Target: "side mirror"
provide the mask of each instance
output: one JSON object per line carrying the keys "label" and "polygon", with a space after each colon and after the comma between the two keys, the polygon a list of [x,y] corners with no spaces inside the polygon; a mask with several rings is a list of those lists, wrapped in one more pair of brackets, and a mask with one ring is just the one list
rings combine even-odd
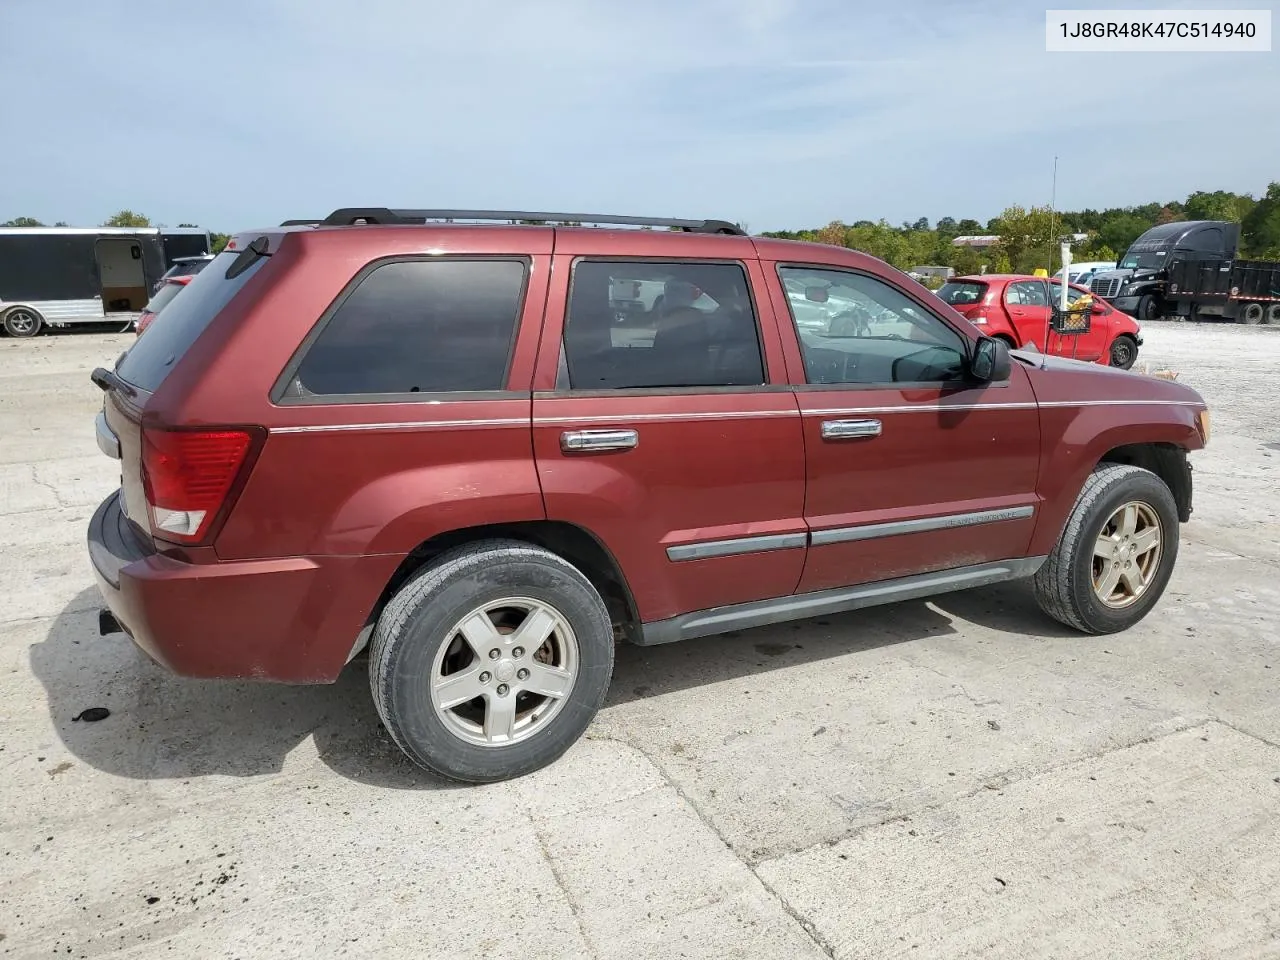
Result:
{"label": "side mirror", "polygon": [[1091,310],[1094,315],[1101,315],[1105,313],[1107,308],[1103,303],[1095,301],[1092,305]]}
{"label": "side mirror", "polygon": [[977,342],[970,365],[970,372],[975,379],[984,382],[1003,382],[1009,379],[1011,372],[1011,359],[1008,347],[1004,341],[996,338],[984,337]]}

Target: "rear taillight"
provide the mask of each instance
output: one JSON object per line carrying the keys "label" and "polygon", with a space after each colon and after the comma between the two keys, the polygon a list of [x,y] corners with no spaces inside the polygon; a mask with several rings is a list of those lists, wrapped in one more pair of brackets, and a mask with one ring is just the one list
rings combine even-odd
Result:
{"label": "rear taillight", "polygon": [[136,323],[135,330],[137,336],[141,336],[150,325],[156,314],[144,311],[140,314]]}
{"label": "rear taillight", "polygon": [[154,536],[188,544],[199,543],[211,535],[215,523],[229,504],[230,496],[248,465],[261,433],[257,429],[185,430],[166,430],[144,427],[142,434],[142,479]]}

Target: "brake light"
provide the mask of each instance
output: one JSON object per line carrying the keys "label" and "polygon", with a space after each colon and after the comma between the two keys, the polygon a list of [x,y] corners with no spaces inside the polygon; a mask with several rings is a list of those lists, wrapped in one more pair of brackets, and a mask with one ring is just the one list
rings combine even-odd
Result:
{"label": "brake light", "polygon": [[184,543],[197,543],[210,536],[215,522],[229,502],[229,496],[247,464],[259,432],[255,429],[231,429],[199,431],[144,428],[142,434],[142,479],[153,532],[158,537]]}
{"label": "brake light", "polygon": [[144,310],[139,316],[136,324],[135,331],[137,336],[141,336],[149,326],[156,314]]}
{"label": "brake light", "polygon": [[983,314],[972,314],[967,317],[970,321],[972,323],[976,325],[986,325],[988,322],[988,318]]}

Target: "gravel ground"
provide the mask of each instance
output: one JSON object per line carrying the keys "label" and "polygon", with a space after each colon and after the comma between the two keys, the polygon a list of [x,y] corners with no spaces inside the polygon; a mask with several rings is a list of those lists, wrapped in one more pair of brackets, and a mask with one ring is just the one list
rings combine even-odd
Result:
{"label": "gravel ground", "polygon": [[[1172,368],[1210,401],[1216,421],[1211,448],[1196,456],[1196,509],[1169,592],[1151,616],[1127,634],[1093,640],[1066,632],[1041,616],[1020,584],[652,649],[621,648],[611,698],[587,737],[557,765],[519,781],[480,788],[449,787],[408,766],[379,728],[358,666],[327,688],[184,682],[154,667],[121,636],[99,638],[82,533],[89,515],[117,478],[92,441],[92,418],[102,399],[86,372],[117,355],[129,338],[96,333],[0,342],[0,572],[11,588],[0,595],[0,846],[0,956],[9,957],[821,957],[1256,957],[1280,955],[1280,497],[1278,493],[1280,330],[1152,324],[1139,361]],[[98,724],[74,719],[94,705],[112,712]]]}

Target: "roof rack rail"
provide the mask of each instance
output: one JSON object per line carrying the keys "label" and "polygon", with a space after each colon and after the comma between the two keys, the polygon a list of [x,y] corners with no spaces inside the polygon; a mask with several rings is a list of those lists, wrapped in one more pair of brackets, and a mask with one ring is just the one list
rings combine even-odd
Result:
{"label": "roof rack rail", "polygon": [[284,227],[289,226],[312,225],[319,225],[324,221],[317,219],[289,219],[281,223],[280,226]]}
{"label": "roof rack rail", "polygon": [[[436,220],[533,221],[611,225],[665,227],[688,232],[746,236],[746,232],[736,224],[721,220],[700,220],[574,213],[451,209],[340,208],[319,223],[326,226],[354,224],[361,221],[372,224],[419,224]],[[309,223],[316,222],[298,220],[287,223]]]}

